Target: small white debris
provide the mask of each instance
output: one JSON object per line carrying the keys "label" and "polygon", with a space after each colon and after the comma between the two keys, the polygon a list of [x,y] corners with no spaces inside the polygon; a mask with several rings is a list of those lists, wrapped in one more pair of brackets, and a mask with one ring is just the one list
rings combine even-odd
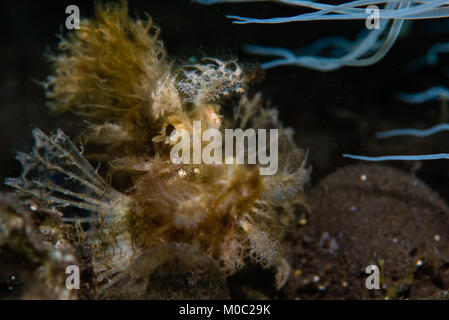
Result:
{"label": "small white debris", "polygon": [[177,172],[179,177],[183,178],[187,176],[187,174],[186,170],[183,169],[179,169]]}
{"label": "small white debris", "polygon": [[440,241],[440,236],[437,234],[434,235],[434,239],[436,242]]}
{"label": "small white debris", "polygon": [[326,285],[319,285],[318,288],[318,290],[323,291],[325,291],[327,289]]}
{"label": "small white debris", "polygon": [[57,249],[63,249],[67,244],[65,240],[61,239],[62,240],[59,240],[55,243],[54,248]]}
{"label": "small white debris", "polygon": [[70,254],[65,254],[63,258],[64,262],[69,263],[73,263],[75,261],[74,257]]}
{"label": "small white debris", "polygon": [[367,176],[364,174],[363,173],[360,177],[361,182],[362,181],[366,181],[367,180]]}

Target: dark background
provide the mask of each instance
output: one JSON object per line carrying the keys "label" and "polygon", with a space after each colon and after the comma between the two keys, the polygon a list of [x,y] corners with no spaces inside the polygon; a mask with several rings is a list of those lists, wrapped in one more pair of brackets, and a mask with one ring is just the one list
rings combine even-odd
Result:
{"label": "dark background", "polygon": [[[323,176],[345,165],[356,163],[357,161],[341,158],[342,152],[367,155],[414,154],[449,152],[448,133],[441,133],[426,139],[398,138],[387,140],[375,140],[372,135],[376,131],[402,127],[426,128],[447,120],[440,102],[431,102],[421,105],[408,105],[395,100],[394,96],[397,91],[414,92],[424,90],[433,85],[445,85],[448,59],[440,55],[440,67],[428,67],[412,72],[405,71],[406,64],[423,56],[432,44],[447,40],[449,26],[447,19],[409,23],[388,56],[373,66],[362,68],[346,68],[333,72],[321,72],[295,67],[280,67],[267,71],[263,82],[251,90],[262,91],[267,103],[280,109],[280,116],[285,125],[295,128],[295,139],[300,147],[309,148],[314,169],[313,178],[314,183]],[[92,1],[71,0],[43,1],[2,1],[0,9],[0,119],[0,178],[19,175],[20,167],[14,156],[18,150],[29,150],[32,145],[31,129],[36,126],[48,132],[60,128],[70,135],[76,135],[84,126],[79,118],[51,115],[46,108],[44,89],[37,83],[44,80],[51,70],[44,54],[51,49],[55,52],[58,42],[56,35],[60,32],[65,33],[66,7],[71,4],[79,5],[82,18],[93,17],[94,5]],[[163,39],[171,56],[184,60],[194,56],[238,57],[240,61],[252,62],[263,61],[263,57],[244,54],[241,45],[248,44],[299,48],[327,36],[343,36],[353,40],[364,27],[364,21],[305,22],[276,25],[236,25],[226,18],[226,14],[256,17],[269,17],[295,15],[305,11],[301,9],[269,3],[206,5],[192,4],[189,0],[130,0],[130,13],[135,16],[148,12],[161,27]],[[447,199],[449,195],[449,161],[424,162],[416,174]],[[410,172],[417,168],[416,163],[388,163]]]}

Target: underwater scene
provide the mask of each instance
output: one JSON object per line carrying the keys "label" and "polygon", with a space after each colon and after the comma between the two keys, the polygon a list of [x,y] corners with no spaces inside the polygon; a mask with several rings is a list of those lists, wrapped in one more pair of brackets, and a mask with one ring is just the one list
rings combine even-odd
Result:
{"label": "underwater scene", "polygon": [[445,0],[218,0],[38,1],[2,1],[0,11],[3,38],[0,45],[0,300],[391,300],[449,300],[449,1]]}

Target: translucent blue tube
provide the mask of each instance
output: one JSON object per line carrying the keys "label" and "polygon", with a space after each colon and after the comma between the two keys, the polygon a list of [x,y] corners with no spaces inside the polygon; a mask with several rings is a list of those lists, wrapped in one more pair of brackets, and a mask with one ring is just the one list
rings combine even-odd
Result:
{"label": "translucent blue tube", "polygon": [[[371,65],[382,59],[389,51],[399,36],[404,20],[415,19],[425,19],[449,17],[449,0],[362,0],[350,1],[335,5],[303,0],[271,0],[273,2],[293,6],[309,8],[316,11],[289,17],[279,17],[264,19],[249,18],[232,15],[227,15],[234,23],[241,24],[254,23],[273,24],[303,21],[332,20],[365,20],[372,14],[364,8],[373,5],[384,6],[379,8],[380,28],[372,30],[352,43],[345,43],[341,46],[342,42],[332,43],[331,40],[315,44],[317,48],[323,46],[329,49],[336,48],[332,56],[320,56],[316,53],[311,52],[307,53],[274,47],[252,46],[246,46],[247,51],[255,54],[279,57],[277,59],[263,63],[262,68],[267,69],[284,65],[293,65],[321,71],[332,71],[347,66],[358,67]],[[204,4],[226,3],[261,2],[270,0],[193,0],[193,2]],[[390,20],[391,27],[387,28]]]}
{"label": "translucent blue tube", "polygon": [[397,161],[401,160],[406,161],[413,161],[428,160],[449,159],[449,153],[439,153],[441,154],[418,155],[393,155],[373,157],[348,154],[343,154],[343,157],[359,160],[376,162],[385,161]]}
{"label": "translucent blue tube", "polygon": [[439,86],[434,86],[425,91],[417,93],[410,93],[412,94],[405,93],[401,93],[401,92],[396,95],[398,99],[404,102],[412,104],[417,104],[427,102],[427,101],[438,100],[442,98],[449,99],[449,89],[445,87]]}
{"label": "translucent blue tube", "polygon": [[375,134],[375,137],[381,139],[385,138],[389,138],[397,136],[406,136],[427,137],[442,131],[449,131],[449,123],[443,123],[427,129],[416,129],[410,128],[400,129],[396,129],[384,131],[379,132]]}
{"label": "translucent blue tube", "polygon": [[[342,37],[326,37],[328,38],[323,38],[308,46],[295,50],[296,55],[316,55],[326,50],[330,50],[330,53],[335,52],[343,52],[343,54],[351,51],[354,45],[353,41],[347,39]],[[333,56],[338,56],[341,54],[333,54]]]}
{"label": "translucent blue tube", "polygon": [[427,56],[427,60],[429,64],[434,66],[438,64],[438,54],[444,52],[449,52],[449,42],[447,43],[438,43],[432,46],[429,50]]}
{"label": "translucent blue tube", "polygon": [[[313,1],[291,0],[273,0],[271,1],[289,5],[309,8],[317,10],[316,12],[308,13],[290,17],[282,17],[263,19],[250,18],[231,15],[226,16],[235,20],[234,23],[242,24],[251,23],[276,23],[286,23],[300,21],[331,20],[352,20],[365,19],[371,14],[366,12],[366,8],[356,8],[362,6],[398,3],[412,3],[408,0],[357,0],[335,5],[324,4]],[[413,1],[413,5],[397,9],[386,8],[379,11],[381,19],[418,19],[441,18],[449,16],[449,8],[444,6],[448,4],[448,0],[423,0],[419,1]],[[245,2],[262,2],[259,0],[193,0],[202,4],[210,4],[230,2],[234,3]]]}
{"label": "translucent blue tube", "polygon": [[437,43],[432,46],[428,51],[427,55],[423,57],[417,59],[407,64],[407,65],[406,69],[411,72],[415,71],[428,65],[433,66],[439,65],[438,64],[438,55],[441,53],[445,53],[449,52],[449,42],[445,42],[447,43]]}

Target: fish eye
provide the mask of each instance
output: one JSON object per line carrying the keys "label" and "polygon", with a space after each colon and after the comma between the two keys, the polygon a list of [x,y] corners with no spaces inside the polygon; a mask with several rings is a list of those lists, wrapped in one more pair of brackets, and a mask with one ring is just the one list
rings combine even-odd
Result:
{"label": "fish eye", "polygon": [[172,124],[168,124],[165,128],[165,134],[166,136],[170,136],[171,134],[175,129],[175,128]]}

